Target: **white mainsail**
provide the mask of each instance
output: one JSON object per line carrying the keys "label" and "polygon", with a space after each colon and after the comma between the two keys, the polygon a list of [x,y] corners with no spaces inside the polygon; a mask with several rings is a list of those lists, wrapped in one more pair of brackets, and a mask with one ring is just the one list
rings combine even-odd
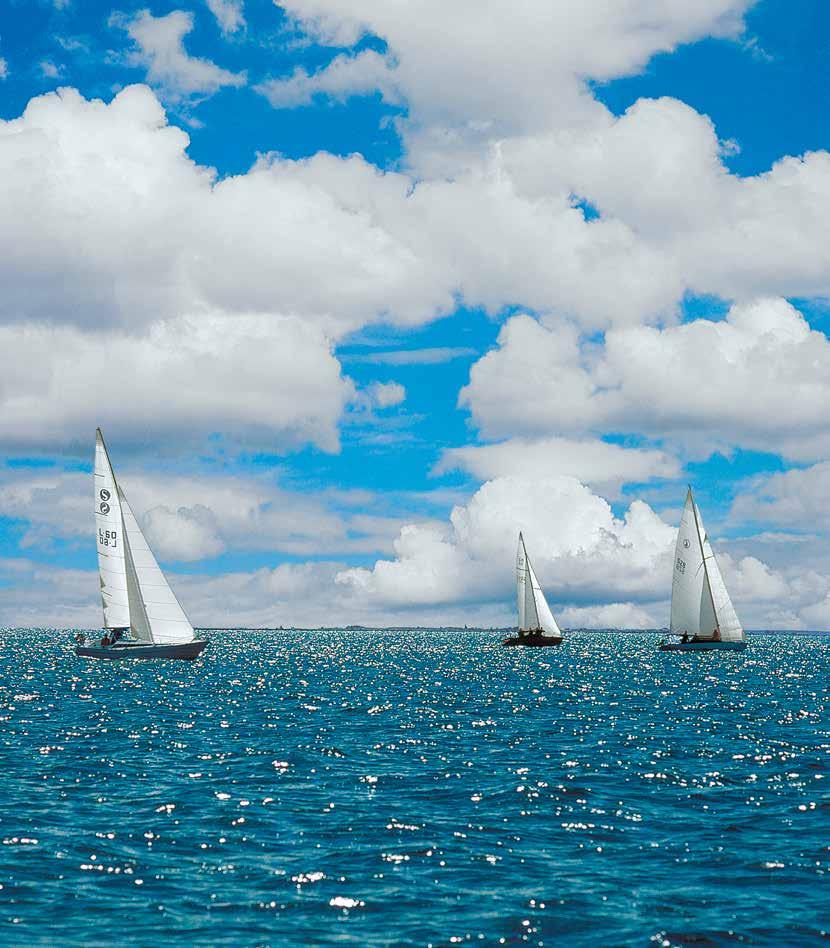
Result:
{"label": "white mainsail", "polygon": [[552,636],[560,637],[561,633],[546,600],[527,554],[522,534],[520,532],[517,556],[517,590],[519,621],[519,631],[526,632],[542,630]]}
{"label": "white mainsail", "polygon": [[95,503],[95,516],[100,587],[104,616],[104,626],[109,629],[131,627],[125,560],[124,533],[117,487],[100,429],[96,433],[96,447],[94,473]]}
{"label": "white mainsail", "polygon": [[701,516],[689,488],[681,521],[675,550],[670,625],[672,633],[693,637],[699,640],[713,640],[717,628],[721,641],[743,641],[745,636],[724,583],[713,551],[703,527]]}
{"label": "white mainsail", "polygon": [[[193,628],[163,574],[138,524],[125,495],[116,482],[99,428],[96,446],[96,517],[108,517],[104,533],[99,522],[99,569],[107,628],[129,627],[134,637],[141,642],[157,644],[182,644],[195,639]],[[116,535],[117,549],[107,546],[107,529]],[[108,607],[105,589],[112,590]],[[102,472],[99,479],[99,457]],[[110,495],[105,500],[102,490]],[[118,622],[111,621],[111,616],[117,618]]]}

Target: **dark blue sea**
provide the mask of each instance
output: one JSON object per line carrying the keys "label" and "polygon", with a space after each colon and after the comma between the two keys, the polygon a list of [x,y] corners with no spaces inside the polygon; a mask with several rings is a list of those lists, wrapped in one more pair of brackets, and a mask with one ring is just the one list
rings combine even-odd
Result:
{"label": "dark blue sea", "polygon": [[830,914],[830,636],[755,635],[745,653],[664,654],[653,634],[575,633],[556,650],[501,649],[493,632],[215,632],[202,660],[195,663],[108,663],[75,659],[67,632],[0,632],[0,942],[17,945],[330,945],[373,946],[534,945],[542,946],[809,945],[828,940]]}

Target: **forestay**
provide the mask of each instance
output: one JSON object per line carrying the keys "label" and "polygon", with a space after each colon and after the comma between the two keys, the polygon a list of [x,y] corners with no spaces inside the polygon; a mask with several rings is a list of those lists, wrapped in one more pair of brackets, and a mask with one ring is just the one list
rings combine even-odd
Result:
{"label": "forestay", "polygon": [[561,633],[546,600],[527,554],[522,534],[520,532],[517,556],[517,593],[519,617],[519,630],[525,632],[542,630],[550,635],[560,637]]}

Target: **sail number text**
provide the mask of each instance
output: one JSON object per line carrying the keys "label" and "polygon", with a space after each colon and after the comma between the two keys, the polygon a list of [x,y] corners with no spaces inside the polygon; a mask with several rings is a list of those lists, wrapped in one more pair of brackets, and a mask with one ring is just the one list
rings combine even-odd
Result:
{"label": "sail number text", "polygon": [[104,530],[99,528],[98,533],[98,541],[100,545],[112,548],[117,548],[117,530]]}
{"label": "sail number text", "polygon": [[679,574],[684,574],[686,569],[686,564],[684,560],[678,557],[676,561],[676,569]]}

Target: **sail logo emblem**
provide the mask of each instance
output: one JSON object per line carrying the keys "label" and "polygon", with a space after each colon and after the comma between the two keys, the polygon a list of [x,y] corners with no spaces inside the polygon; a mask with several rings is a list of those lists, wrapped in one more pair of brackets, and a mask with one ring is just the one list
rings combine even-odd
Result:
{"label": "sail logo emblem", "polygon": [[101,500],[105,502],[110,500],[111,495],[108,489],[105,488],[100,490],[99,495]]}
{"label": "sail logo emblem", "polygon": [[106,502],[102,502],[99,508],[102,514],[108,514],[110,511],[110,506]]}
{"label": "sail logo emblem", "polygon": [[690,546],[690,540],[688,539],[684,539],[683,544],[684,548],[688,549]]}

